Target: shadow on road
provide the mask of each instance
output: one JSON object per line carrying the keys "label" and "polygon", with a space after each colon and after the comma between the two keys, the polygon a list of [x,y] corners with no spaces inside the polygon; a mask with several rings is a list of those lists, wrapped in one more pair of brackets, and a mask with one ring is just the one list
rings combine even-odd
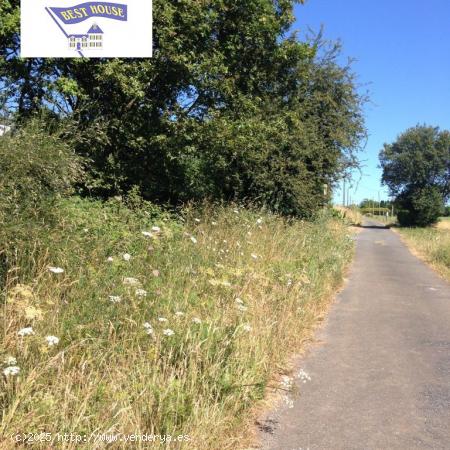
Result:
{"label": "shadow on road", "polygon": [[381,224],[377,225],[373,224],[369,224],[363,225],[365,224],[358,224],[360,225],[356,225],[356,227],[366,229],[390,229],[391,227],[391,225],[383,225]]}

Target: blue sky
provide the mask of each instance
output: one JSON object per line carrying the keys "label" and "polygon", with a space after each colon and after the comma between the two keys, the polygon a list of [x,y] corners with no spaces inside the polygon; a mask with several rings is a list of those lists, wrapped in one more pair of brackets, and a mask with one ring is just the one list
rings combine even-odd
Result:
{"label": "blue sky", "polygon": [[[296,21],[293,28],[305,33],[308,27],[317,32],[324,25],[324,38],[343,41],[343,56],[356,58],[353,68],[361,84],[368,84],[372,104],[366,105],[365,114],[369,137],[365,151],[360,154],[360,159],[364,162],[363,175],[358,187],[351,190],[351,198],[358,202],[364,198],[378,198],[379,193],[382,200],[388,198],[387,191],[381,184],[381,171],[378,167],[378,154],[384,143],[394,141],[399,133],[418,123],[424,123],[450,130],[450,0],[379,0],[375,1],[353,0],[308,0],[305,5],[297,5],[295,9]],[[342,193],[337,190],[334,197],[337,202],[342,202]],[[355,175],[355,186],[359,175]]]}

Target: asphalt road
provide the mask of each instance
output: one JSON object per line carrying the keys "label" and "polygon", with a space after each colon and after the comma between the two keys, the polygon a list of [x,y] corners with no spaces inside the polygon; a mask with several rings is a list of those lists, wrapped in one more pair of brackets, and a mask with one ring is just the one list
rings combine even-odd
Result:
{"label": "asphalt road", "polygon": [[356,256],[345,288],[339,295],[329,314],[326,324],[317,333],[317,341],[298,364],[311,376],[311,381],[299,384],[299,395],[293,397],[293,407],[284,406],[270,413],[260,422],[262,450],[304,450],[403,449],[450,449],[450,285],[438,277],[433,271],[411,254],[394,231],[378,228],[365,228],[357,237]]}

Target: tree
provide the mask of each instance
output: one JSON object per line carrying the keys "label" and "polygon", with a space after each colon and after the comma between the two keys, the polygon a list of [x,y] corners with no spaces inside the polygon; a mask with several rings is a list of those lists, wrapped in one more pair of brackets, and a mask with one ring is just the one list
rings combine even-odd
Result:
{"label": "tree", "polygon": [[338,65],[340,46],[324,44],[320,38],[300,42],[295,35],[289,35],[295,0],[154,0],[154,59],[87,59],[21,60],[18,56],[18,23],[19,0],[5,0],[2,13],[8,26],[0,27],[0,52],[4,57],[0,67],[0,84],[5,86],[17,117],[26,117],[43,108],[51,109],[62,121],[69,117],[76,122],[80,138],[76,143],[76,152],[91,159],[90,179],[86,184],[86,192],[101,197],[124,193],[136,186],[145,198],[157,202],[174,204],[193,199],[249,200],[285,214],[309,216],[326,202],[323,186],[335,184],[347,164],[355,164],[355,154],[365,133],[362,109],[364,98],[359,95],[351,67]]}
{"label": "tree", "polygon": [[423,126],[419,125],[402,133],[394,143],[384,145],[384,149],[380,153],[380,160],[383,171],[382,182],[389,187],[391,195],[396,197],[396,202],[399,209],[404,211],[399,213],[399,219],[402,224],[423,226],[431,224],[437,220],[450,194],[450,131],[440,131],[438,127]]}

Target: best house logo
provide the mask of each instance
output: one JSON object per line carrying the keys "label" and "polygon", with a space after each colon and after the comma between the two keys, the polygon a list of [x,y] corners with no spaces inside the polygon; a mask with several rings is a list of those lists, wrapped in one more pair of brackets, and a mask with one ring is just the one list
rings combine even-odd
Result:
{"label": "best house logo", "polygon": [[92,1],[78,4],[72,0],[21,0],[21,57],[152,57],[152,0],[123,0],[119,3]]}

